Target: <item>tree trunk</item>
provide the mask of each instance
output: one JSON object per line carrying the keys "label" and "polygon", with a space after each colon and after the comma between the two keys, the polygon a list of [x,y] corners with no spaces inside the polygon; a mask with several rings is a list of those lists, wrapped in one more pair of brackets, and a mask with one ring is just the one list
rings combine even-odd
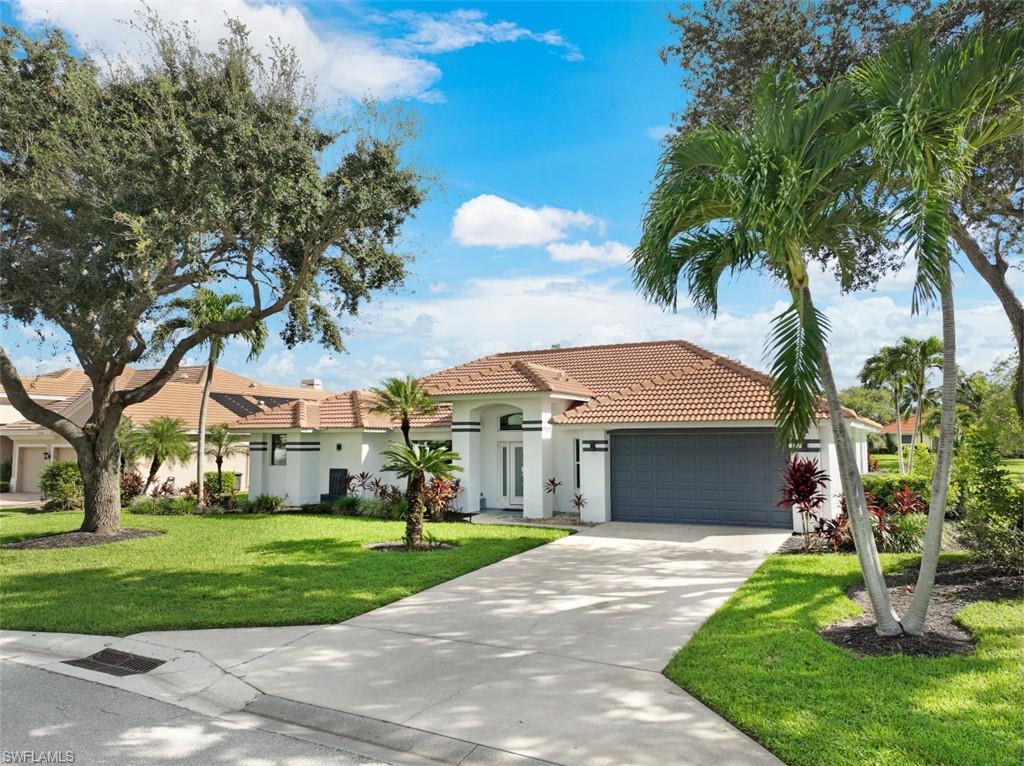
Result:
{"label": "tree trunk", "polygon": [[822,353],[820,368],[830,416],[833,435],[850,525],[866,587],[876,619],[876,631],[881,635],[898,635],[902,633],[902,628],[890,600],[873,535],[871,520],[867,510],[864,490],[854,451],[843,418],[839,397],[827,355]]}
{"label": "tree trunk", "polygon": [[88,441],[84,449],[76,449],[80,471],[83,479],[85,509],[83,523],[79,531],[95,533],[99,535],[114,535],[120,531],[121,498],[120,493],[120,451],[115,439],[108,444],[101,444],[94,441]]}
{"label": "tree trunk", "polygon": [[222,471],[223,457],[220,455],[216,455],[215,460],[217,475],[217,493],[219,497],[223,493],[222,486]]}
{"label": "tree trunk", "polygon": [[400,427],[406,446],[412,449],[412,444],[410,434],[411,425],[408,417],[403,416],[402,418]]}
{"label": "tree trunk", "polygon": [[142,494],[145,495],[155,480],[158,472],[163,462],[157,457],[153,457],[145,485],[144,486]]}
{"label": "tree trunk", "polygon": [[924,399],[924,388],[925,382],[923,378],[919,380],[918,395],[918,399],[915,413],[909,457],[909,470],[912,474],[915,460],[915,453],[921,427],[923,401]]}
{"label": "tree trunk", "polygon": [[991,288],[999,300],[1008,319],[1014,335],[1018,355],[1013,398],[1019,416],[1024,420],[1024,305],[1009,286],[1005,277],[1009,264],[996,252],[994,264],[987,258],[976,241],[964,228],[960,222],[955,222],[953,229],[953,237],[957,245],[966,255],[971,264]]}
{"label": "tree trunk", "polygon": [[408,496],[409,507],[407,514],[405,540],[406,546],[411,549],[416,548],[422,545],[424,509],[423,494],[425,477],[410,477],[410,485]]}
{"label": "tree trunk", "polygon": [[[205,490],[204,480],[205,456],[205,445],[207,414],[209,397],[215,369],[215,359],[213,349],[215,344],[211,344],[211,350],[208,362],[207,373],[200,405],[198,425],[198,438],[196,458],[197,468],[197,503],[199,508],[203,508],[205,504],[204,500]],[[220,492],[219,475],[219,465],[218,467],[218,484],[217,491]]]}
{"label": "tree trunk", "polygon": [[898,460],[898,470],[901,475],[906,473],[906,469],[904,461],[902,437],[902,419],[900,403],[900,391],[898,385],[894,389],[894,399],[896,422],[897,450]]}
{"label": "tree trunk", "polygon": [[904,631],[918,636],[923,632],[929,604],[932,595],[941,547],[942,535],[953,453],[957,378],[954,305],[951,281],[951,275],[947,273],[941,292],[943,339],[943,366],[940,438],[932,481],[927,525],[919,573],[911,604],[903,622]]}

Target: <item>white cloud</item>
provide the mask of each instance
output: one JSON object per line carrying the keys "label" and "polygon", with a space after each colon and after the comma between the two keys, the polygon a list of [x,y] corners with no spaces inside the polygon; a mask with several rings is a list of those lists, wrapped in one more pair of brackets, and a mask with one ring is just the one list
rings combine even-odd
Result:
{"label": "white cloud", "polygon": [[285,350],[271,354],[257,369],[260,380],[287,385],[297,385],[299,381],[296,371],[296,364],[295,351]]}
{"label": "white cloud", "polygon": [[435,294],[443,292],[447,289],[448,286],[446,282],[442,281],[438,281],[429,285],[428,289],[431,294]]}
{"label": "white cloud", "polygon": [[[257,0],[186,1],[160,4],[155,8],[166,22],[192,22],[199,44],[212,49],[224,34],[224,22],[227,17],[237,18],[248,26],[254,47],[268,54],[271,37],[294,47],[302,62],[306,75],[317,80],[321,98],[357,99],[369,95],[382,99],[412,97],[435,101],[438,94],[430,88],[442,75],[435,63],[414,55],[394,50],[376,35],[353,30],[331,29],[321,23],[313,26],[299,7]],[[141,35],[123,22],[131,19],[144,6],[130,0],[114,0],[107,2],[63,2],[59,0],[17,0],[18,15],[25,24],[55,23],[71,33],[79,43],[113,56],[134,57],[139,50]]]}
{"label": "white cloud", "polygon": [[473,9],[461,9],[444,13],[429,13],[407,10],[399,11],[389,14],[388,18],[401,22],[410,29],[402,41],[407,48],[426,53],[443,53],[487,43],[503,43],[527,40],[562,49],[564,58],[571,61],[580,61],[584,58],[577,47],[568,41],[557,31],[535,32],[509,21],[487,22],[485,12]]}
{"label": "white cloud", "polygon": [[593,261],[604,264],[615,265],[628,263],[632,252],[629,247],[620,242],[612,240],[592,245],[587,239],[576,243],[551,243],[546,248],[553,261],[562,262]]}
{"label": "white cloud", "polygon": [[647,129],[647,135],[652,139],[659,142],[675,132],[671,126],[665,125],[658,125],[656,126],[652,126]]}
{"label": "white cloud", "polygon": [[496,247],[501,249],[525,246],[537,246],[561,240],[567,236],[570,229],[596,227],[603,231],[603,223],[597,218],[581,210],[571,210],[547,206],[536,208],[523,206],[491,194],[483,194],[465,202],[456,210],[452,223],[452,236],[460,244],[467,246],[479,245]]}

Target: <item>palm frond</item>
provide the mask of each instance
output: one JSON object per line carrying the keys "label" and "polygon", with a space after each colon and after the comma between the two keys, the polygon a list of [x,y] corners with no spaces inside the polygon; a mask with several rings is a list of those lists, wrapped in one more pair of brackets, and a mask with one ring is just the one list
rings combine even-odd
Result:
{"label": "palm frond", "polygon": [[821,361],[826,351],[826,340],[829,329],[827,318],[806,301],[802,312],[795,303],[773,319],[765,353],[770,363],[777,438],[780,444],[785,445],[804,438],[810,427],[816,420],[822,393]]}

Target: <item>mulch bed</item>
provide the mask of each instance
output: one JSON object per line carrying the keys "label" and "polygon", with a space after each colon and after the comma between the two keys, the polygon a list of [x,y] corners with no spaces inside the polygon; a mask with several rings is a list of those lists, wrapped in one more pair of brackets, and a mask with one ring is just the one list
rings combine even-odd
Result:
{"label": "mulch bed", "polygon": [[440,543],[434,544],[424,543],[419,546],[410,549],[404,542],[398,541],[393,542],[388,542],[368,544],[364,545],[364,548],[375,551],[386,552],[409,552],[413,553],[445,550],[449,550],[455,547],[453,544],[445,543]]}
{"label": "mulch bed", "polygon": [[[994,571],[976,562],[939,563],[936,582],[925,626],[926,632],[920,636],[903,635],[894,637],[879,636],[875,631],[875,620],[865,588],[862,583],[848,589],[847,595],[865,611],[857,617],[819,630],[820,635],[827,640],[865,656],[886,656],[898,654],[923,657],[934,657],[971,654],[975,647],[974,637],[969,631],[954,621],[955,614],[970,604],[980,601],[997,601],[1022,597],[1022,579],[1018,576]],[[911,602],[918,571],[915,567],[886,578],[893,606],[899,615],[905,613]]]}
{"label": "mulch bed", "polygon": [[5,544],[0,547],[16,549],[48,549],[81,547],[119,542],[127,540],[159,536],[165,534],[161,531],[125,528],[115,535],[98,535],[94,533],[77,531],[33,538],[17,542]]}

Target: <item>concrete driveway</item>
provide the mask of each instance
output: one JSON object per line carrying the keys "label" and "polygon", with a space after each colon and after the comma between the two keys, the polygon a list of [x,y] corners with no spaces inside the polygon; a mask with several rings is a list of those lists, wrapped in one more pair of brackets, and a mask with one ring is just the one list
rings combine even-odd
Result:
{"label": "concrete driveway", "polygon": [[780,763],[775,757],[660,675],[673,654],[787,536],[781,531],[704,526],[609,523],[518,555],[338,625],[148,633],[136,637],[174,647],[196,650],[266,694],[450,737],[513,754],[568,765],[679,764],[751,765]]}

